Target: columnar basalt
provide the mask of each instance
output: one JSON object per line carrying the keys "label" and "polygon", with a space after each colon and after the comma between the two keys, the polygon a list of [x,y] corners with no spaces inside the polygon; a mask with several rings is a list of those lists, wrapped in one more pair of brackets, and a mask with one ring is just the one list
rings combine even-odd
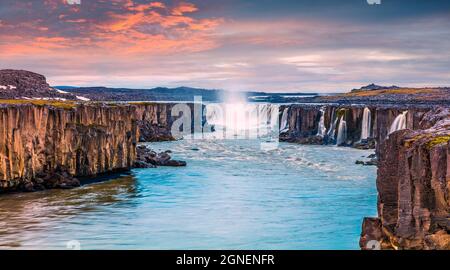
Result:
{"label": "columnar basalt", "polygon": [[90,176],[112,171],[130,168],[135,158],[136,139],[138,134],[137,124],[129,117],[134,111],[134,107],[120,106],[85,106],[81,105],[70,109],[50,106],[20,105],[8,105],[0,107],[0,179],[2,189],[15,188],[21,188],[25,185],[40,188],[46,187],[45,179],[51,177],[57,172],[63,172],[72,176]]}
{"label": "columnar basalt", "polygon": [[[337,105],[315,105],[298,104],[294,105],[281,106],[280,111],[280,117],[287,108],[287,115],[288,129],[284,131],[280,135],[280,140],[290,142],[294,142],[304,144],[336,144],[339,131],[340,121],[346,121],[346,129],[345,140],[342,144],[346,146],[353,146],[359,148],[375,148],[376,143],[380,143],[388,137],[391,126],[397,116],[407,111],[406,118],[406,128],[411,129],[417,129],[420,121],[424,113],[430,110],[429,108],[422,108],[418,107],[412,108],[405,107],[363,106]],[[365,107],[370,111],[370,116],[368,138],[361,139],[364,114]],[[324,114],[324,124],[326,131],[324,135],[319,133],[319,124],[321,119],[322,111]]]}
{"label": "columnar basalt", "polygon": [[429,112],[423,115],[420,121],[414,123],[418,129],[414,130],[408,129],[395,132],[382,142],[379,148],[379,167],[377,181],[378,197],[378,218],[365,218],[360,243],[362,249],[371,249],[374,243],[379,243],[378,247],[385,249],[450,249],[450,117],[450,110],[447,108]]}
{"label": "columnar basalt", "polygon": [[86,177],[111,172],[130,169],[135,163],[136,157],[136,146],[138,141],[152,141],[172,139],[170,132],[170,126],[176,117],[171,117],[171,106],[163,104],[104,104],[98,103],[87,105],[70,103],[61,107],[50,105],[14,104],[0,105],[0,190],[18,189],[29,190],[48,188],[62,188],[80,185],[74,177]]}

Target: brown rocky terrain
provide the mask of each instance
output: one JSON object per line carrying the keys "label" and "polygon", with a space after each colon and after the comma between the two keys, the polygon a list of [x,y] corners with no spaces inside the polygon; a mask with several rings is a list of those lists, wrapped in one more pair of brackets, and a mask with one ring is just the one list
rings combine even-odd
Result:
{"label": "brown rocky terrain", "polygon": [[381,145],[379,149],[379,167],[377,181],[377,187],[379,195],[378,204],[379,217],[375,218],[368,218],[364,220],[360,244],[363,249],[370,249],[374,243],[380,243],[377,246],[383,249],[450,249],[450,110],[446,108],[441,108],[424,114],[416,130],[407,129],[393,133]]}
{"label": "brown rocky terrain", "polygon": [[35,98],[44,99],[54,99],[77,100],[76,96],[72,94],[59,91],[49,86],[44,76],[36,73],[22,70],[14,70],[6,69],[4,70],[0,70],[0,99],[15,99],[19,98],[24,99],[37,99]]}

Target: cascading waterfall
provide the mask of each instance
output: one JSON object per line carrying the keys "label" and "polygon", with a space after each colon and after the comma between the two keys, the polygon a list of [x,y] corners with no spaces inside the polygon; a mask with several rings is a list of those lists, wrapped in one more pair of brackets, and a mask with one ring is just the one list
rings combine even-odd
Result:
{"label": "cascading waterfall", "polygon": [[371,136],[371,113],[370,109],[366,107],[364,110],[363,115],[362,124],[361,141],[366,140]]}
{"label": "cascading waterfall", "polygon": [[333,140],[334,141],[336,133],[336,129],[337,125],[339,119],[335,116],[336,112],[336,110],[334,107],[332,111],[332,115],[331,117],[332,121],[333,121],[331,126],[329,130],[327,135],[328,135],[329,140]]}
{"label": "cascading waterfall", "polygon": [[288,121],[288,114],[289,108],[285,108],[284,110],[281,118],[280,133],[285,132],[289,129],[288,123],[287,119]]}
{"label": "cascading waterfall", "polygon": [[[274,104],[251,104],[241,103],[231,104],[223,103],[221,104],[210,104],[206,105],[206,120],[209,125],[214,127],[214,138],[227,138],[245,138],[249,139],[253,138],[270,137],[277,137],[279,132],[279,106]],[[287,123],[287,115],[285,120]]]}
{"label": "cascading waterfall", "polygon": [[389,134],[391,134],[397,131],[402,130],[407,128],[406,124],[407,118],[406,118],[408,111],[404,111],[404,112],[397,116],[392,124],[390,128]]}
{"label": "cascading waterfall", "polygon": [[318,126],[318,131],[317,136],[319,136],[323,138],[326,134],[325,119],[325,115],[326,107],[321,107],[320,110],[321,115]]}
{"label": "cascading waterfall", "polygon": [[347,125],[345,119],[344,121],[344,116],[341,116],[339,123],[338,134],[337,139],[337,143],[338,147],[340,145],[346,144],[345,143],[347,139]]}

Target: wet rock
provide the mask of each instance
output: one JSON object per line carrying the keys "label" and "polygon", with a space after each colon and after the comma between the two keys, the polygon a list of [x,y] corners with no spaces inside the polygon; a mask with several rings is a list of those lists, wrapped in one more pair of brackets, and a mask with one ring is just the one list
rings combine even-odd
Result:
{"label": "wet rock", "polygon": [[137,146],[137,160],[135,163],[135,168],[154,168],[157,166],[164,166],[181,167],[187,165],[185,161],[172,160],[171,156],[168,154],[172,152],[170,150],[159,153],[157,153],[143,145]]}
{"label": "wet rock", "polygon": [[187,165],[188,164],[184,161],[172,160],[168,160],[165,164],[161,165],[164,166],[179,167],[183,167]]}
{"label": "wet rock", "polygon": [[377,166],[378,164],[378,159],[374,158],[372,159],[371,159],[368,161],[364,162],[364,165],[367,166]]}
{"label": "wet rock", "polygon": [[156,166],[150,163],[138,160],[134,164],[134,168],[156,168]]}
{"label": "wet rock", "polygon": [[355,163],[357,165],[364,165],[365,164],[364,161],[357,160]]}

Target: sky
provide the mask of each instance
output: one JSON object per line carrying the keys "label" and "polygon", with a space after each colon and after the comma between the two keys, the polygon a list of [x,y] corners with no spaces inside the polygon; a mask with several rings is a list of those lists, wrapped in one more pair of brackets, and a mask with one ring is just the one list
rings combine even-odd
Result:
{"label": "sky", "polygon": [[[98,86],[140,88],[184,86],[241,91],[294,92],[344,92],[370,83],[416,87],[427,86],[450,86],[450,0],[233,0],[215,1],[211,0],[161,1],[133,0],[0,0],[0,68],[25,69],[45,75],[51,85]],[[381,4],[371,4],[367,2],[381,2]]]}

